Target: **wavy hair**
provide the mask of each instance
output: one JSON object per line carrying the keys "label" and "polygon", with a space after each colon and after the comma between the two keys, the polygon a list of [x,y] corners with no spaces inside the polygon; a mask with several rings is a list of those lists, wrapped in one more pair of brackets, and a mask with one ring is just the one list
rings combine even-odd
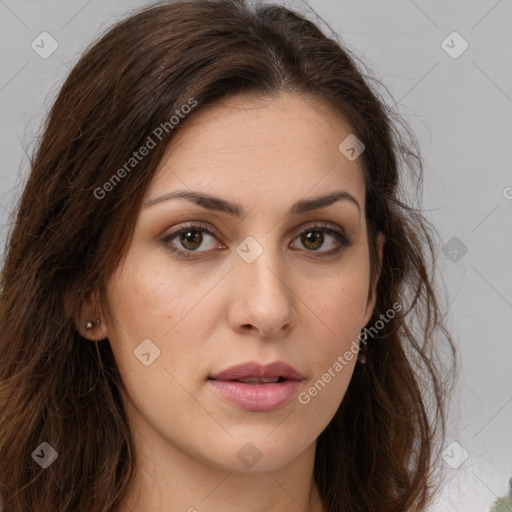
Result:
{"label": "wavy hair", "polygon": [[[326,35],[320,25],[281,5],[250,5],[244,0],[186,0],[143,7],[115,24],[86,49],[66,79],[52,105],[30,161],[30,173],[16,208],[6,243],[1,275],[0,318],[0,490],[7,512],[113,512],[119,506],[135,472],[134,444],[120,394],[122,383],[108,340],[92,344],[79,335],[74,320],[83,301],[93,290],[102,290],[127,250],[143,198],[169,142],[188,119],[170,130],[169,119],[193,98],[197,103],[189,117],[222,99],[239,93],[274,98],[284,92],[318,97],[349,122],[355,135],[366,145],[361,157],[366,187],[366,215],[371,271],[370,291],[376,284],[377,302],[369,325],[374,325],[393,303],[403,307],[366,345],[366,364],[357,364],[341,407],[317,440],[314,477],[328,512],[397,512],[425,510],[436,487],[436,462],[446,423],[446,399],[456,367],[456,350],[445,322],[435,281],[435,229],[406,196],[405,179],[412,179],[419,191],[423,170],[418,144],[410,128],[376,90],[377,81],[363,73],[363,63],[333,35]],[[123,179],[112,182],[113,177],[159,126],[166,126],[153,150]],[[42,442],[50,442],[59,457],[43,472],[31,455]],[[382,268],[378,281],[377,233],[385,234]],[[98,197],[107,182],[111,183],[107,197]]]}

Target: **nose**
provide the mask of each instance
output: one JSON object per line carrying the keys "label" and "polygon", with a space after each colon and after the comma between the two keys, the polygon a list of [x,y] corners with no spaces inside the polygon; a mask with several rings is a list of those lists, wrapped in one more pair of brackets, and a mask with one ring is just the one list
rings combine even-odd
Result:
{"label": "nose", "polygon": [[260,336],[268,338],[282,337],[292,330],[297,320],[296,307],[298,298],[294,292],[294,286],[282,255],[277,248],[271,248],[270,243],[265,245],[259,241],[261,254],[253,261],[237,254],[235,258],[234,268],[230,273],[230,297],[228,317],[228,321],[232,329],[236,332],[244,334],[253,333]]}

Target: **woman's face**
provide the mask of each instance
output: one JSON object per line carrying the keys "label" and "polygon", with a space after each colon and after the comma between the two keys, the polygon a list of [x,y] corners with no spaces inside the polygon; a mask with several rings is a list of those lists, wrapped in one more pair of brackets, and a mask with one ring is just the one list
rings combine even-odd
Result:
{"label": "woman's face", "polygon": [[[351,133],[351,127],[320,102],[286,94],[276,99],[255,100],[239,96],[197,113],[185,122],[170,145],[149,188],[127,255],[108,282],[105,317],[108,337],[126,389],[122,394],[134,432],[161,456],[180,455],[233,471],[274,470],[293,460],[314,442],[338,409],[350,381],[357,358],[343,358],[371,317],[374,303],[367,303],[369,288],[369,255],[365,218],[365,189],[360,158],[349,159],[337,148]],[[294,375],[281,365],[270,367],[270,374],[258,367],[281,361],[299,372]],[[248,362],[254,365],[223,377],[219,372]],[[277,382],[240,382],[231,379],[258,378],[286,378]],[[341,199],[315,203],[311,200],[342,192]],[[186,198],[164,198],[177,192],[197,195]],[[344,360],[341,371],[335,362]],[[212,198],[198,200],[201,194]]]}

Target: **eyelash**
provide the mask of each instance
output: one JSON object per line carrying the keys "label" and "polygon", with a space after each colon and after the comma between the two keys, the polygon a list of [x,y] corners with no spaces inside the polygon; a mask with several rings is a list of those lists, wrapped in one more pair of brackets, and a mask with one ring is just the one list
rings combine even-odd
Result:
{"label": "eyelash", "polygon": [[[199,251],[181,250],[168,244],[180,235],[189,231],[194,231],[205,232],[216,238],[219,238],[211,229],[207,223],[197,222],[184,225],[181,229],[170,233],[161,239],[161,242],[166,245],[167,249],[181,257],[186,258],[199,258],[204,257],[196,253],[206,253],[210,251]],[[321,222],[317,224],[308,226],[299,233],[294,239],[308,232],[313,231],[325,233],[334,237],[339,243],[338,247],[328,252],[317,252],[322,257],[335,257],[345,248],[351,247],[353,243],[343,232],[332,226],[335,226],[327,222]],[[315,251],[306,249],[307,252],[317,253]]]}

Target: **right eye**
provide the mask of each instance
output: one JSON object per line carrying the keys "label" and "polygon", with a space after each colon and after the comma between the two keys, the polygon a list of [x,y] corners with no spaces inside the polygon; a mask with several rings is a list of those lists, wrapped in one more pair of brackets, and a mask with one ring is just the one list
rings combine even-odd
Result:
{"label": "right eye", "polygon": [[[169,250],[183,257],[195,257],[195,253],[200,253],[207,252],[214,249],[215,245],[213,242],[216,238],[215,234],[202,223],[193,224],[191,223],[183,227],[168,234],[161,240]],[[207,247],[203,250],[199,250],[201,246],[205,246],[205,239]],[[222,244],[220,248],[226,248]]]}

